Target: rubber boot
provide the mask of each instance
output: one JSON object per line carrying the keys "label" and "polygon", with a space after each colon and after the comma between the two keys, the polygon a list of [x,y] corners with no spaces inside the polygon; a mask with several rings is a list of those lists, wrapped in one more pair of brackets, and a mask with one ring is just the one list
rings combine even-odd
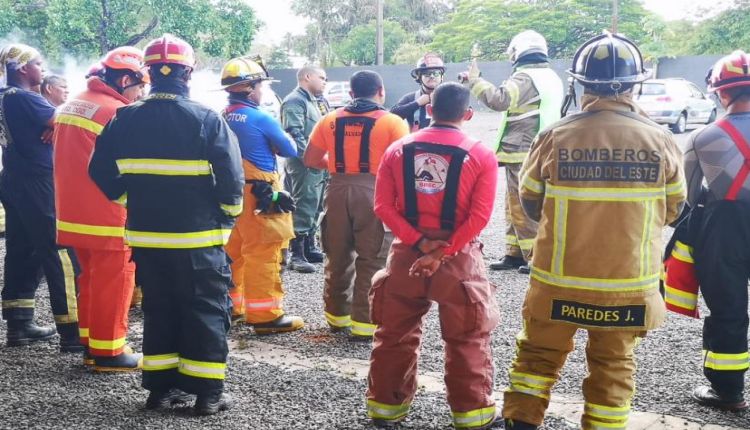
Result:
{"label": "rubber boot", "polygon": [[325,258],[325,254],[318,248],[314,232],[309,234],[304,236],[304,253],[307,260],[311,263],[322,263]]}
{"label": "rubber boot", "polygon": [[525,263],[524,265],[520,266],[519,265],[518,272],[520,274],[530,274],[530,267],[529,263]]}
{"label": "rubber boot", "polygon": [[270,322],[253,324],[253,328],[257,334],[270,334],[295,331],[304,327],[304,322],[301,317],[295,316],[282,315],[282,316]]}
{"label": "rubber boot", "polygon": [[526,264],[522,257],[518,257],[506,255],[498,262],[492,263],[488,266],[492,270],[499,270],[497,271],[506,270],[516,270],[520,267]]}
{"label": "rubber boot", "polygon": [[194,406],[194,410],[197,415],[212,415],[217,413],[220,411],[225,411],[231,408],[233,400],[229,395],[220,391],[215,391],[205,394],[198,395]]}
{"label": "rubber boot", "polygon": [[300,235],[290,241],[290,245],[291,257],[288,266],[290,269],[300,273],[312,273],[316,271],[315,266],[307,261],[304,254],[304,236]]}
{"label": "rubber boot", "polygon": [[60,353],[83,353],[87,348],[83,345],[82,345],[80,340],[78,323],[66,323],[62,324],[57,324],[57,331],[60,336]]}
{"label": "rubber boot", "polygon": [[180,405],[184,405],[188,403],[192,400],[192,395],[181,390],[174,388],[167,391],[151,391],[146,401],[145,408],[149,410],[162,409],[168,409]]}
{"label": "rubber boot", "polygon": [[7,339],[6,346],[12,347],[26,345],[33,342],[51,340],[55,335],[57,330],[53,327],[44,327],[38,326],[30,320],[7,320],[7,331],[6,335]]}
{"label": "rubber boot", "polygon": [[130,353],[124,352],[115,356],[94,356],[94,370],[98,372],[120,372],[135,371],[142,368],[143,355],[139,353]]}

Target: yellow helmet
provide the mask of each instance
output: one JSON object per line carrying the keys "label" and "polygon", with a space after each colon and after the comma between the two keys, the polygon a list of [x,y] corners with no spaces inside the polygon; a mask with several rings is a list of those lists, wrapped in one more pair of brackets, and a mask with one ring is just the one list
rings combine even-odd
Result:
{"label": "yellow helmet", "polygon": [[260,57],[249,57],[239,57],[232,59],[225,64],[222,70],[221,83],[222,89],[227,90],[234,88],[239,88],[249,84],[266,80],[272,80],[267,71]]}

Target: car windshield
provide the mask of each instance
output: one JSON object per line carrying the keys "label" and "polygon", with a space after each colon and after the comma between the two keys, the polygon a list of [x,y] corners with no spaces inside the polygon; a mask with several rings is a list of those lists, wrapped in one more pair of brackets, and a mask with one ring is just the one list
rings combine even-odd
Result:
{"label": "car windshield", "polygon": [[654,83],[644,83],[640,92],[641,95],[661,95],[666,93],[666,89],[664,84]]}

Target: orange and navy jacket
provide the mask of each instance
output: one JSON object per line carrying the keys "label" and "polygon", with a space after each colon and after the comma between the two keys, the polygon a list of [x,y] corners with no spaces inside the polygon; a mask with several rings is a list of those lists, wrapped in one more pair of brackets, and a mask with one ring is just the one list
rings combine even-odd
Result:
{"label": "orange and navy jacket", "polygon": [[119,250],[124,248],[124,228],[127,212],[123,206],[109,200],[91,180],[88,173],[88,166],[96,139],[108,121],[114,116],[117,109],[130,102],[98,78],[92,76],[87,83],[88,89],[63,106],[55,120],[54,143],[54,166],[55,200],[58,244],[67,246],[100,249]]}
{"label": "orange and navy jacket", "polygon": [[[423,236],[419,228],[451,230],[450,245],[444,252],[449,255],[458,252],[468,243],[476,238],[489,221],[493,210],[497,184],[497,163],[492,150],[472,139],[455,127],[431,126],[414,133],[396,142],[386,150],[376,176],[374,207],[375,213],[402,243],[413,245]],[[454,192],[450,192],[452,161],[456,154],[464,157],[456,163],[458,167]],[[405,158],[412,167],[410,187],[405,187]],[[406,159],[409,146],[416,146],[410,156],[412,160]],[[444,225],[447,218],[451,219],[452,227]],[[409,217],[410,205],[416,217]],[[446,207],[452,209],[450,214],[444,214]],[[415,198],[408,198],[409,193]]]}
{"label": "orange and navy jacket", "polygon": [[408,134],[408,127],[401,118],[384,110],[373,102],[365,99],[356,99],[353,103],[343,108],[338,109],[326,115],[317,123],[310,136],[309,145],[324,150],[328,153],[328,171],[333,174],[353,174],[368,173],[375,175],[384,152],[392,143]]}

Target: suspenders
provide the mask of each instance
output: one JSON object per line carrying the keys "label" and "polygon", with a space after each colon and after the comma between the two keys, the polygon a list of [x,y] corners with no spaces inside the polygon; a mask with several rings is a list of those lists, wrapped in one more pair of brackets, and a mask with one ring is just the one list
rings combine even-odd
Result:
{"label": "suspenders", "polygon": [[344,111],[340,109],[337,112],[337,116],[335,122],[335,165],[336,173],[345,173],[345,140],[347,129],[357,128],[361,128],[361,132],[359,146],[359,173],[370,173],[369,147],[371,132],[377,120],[389,112],[382,110],[372,111],[372,116],[344,116]]}
{"label": "suspenders", "polygon": [[467,138],[458,146],[450,146],[433,143],[417,142],[406,143],[403,147],[403,166],[405,206],[405,218],[414,226],[418,226],[418,214],[416,184],[415,156],[417,151],[451,156],[446,177],[440,218],[441,222],[441,229],[448,230],[453,230],[455,226],[458,190],[461,172],[465,158],[476,142]]}
{"label": "suspenders", "polygon": [[725,117],[716,122],[716,125],[723,129],[730,137],[737,148],[744,157],[744,161],[740,169],[734,179],[725,197],[726,200],[735,200],[750,172],[750,148],[747,141],[741,133]]}

